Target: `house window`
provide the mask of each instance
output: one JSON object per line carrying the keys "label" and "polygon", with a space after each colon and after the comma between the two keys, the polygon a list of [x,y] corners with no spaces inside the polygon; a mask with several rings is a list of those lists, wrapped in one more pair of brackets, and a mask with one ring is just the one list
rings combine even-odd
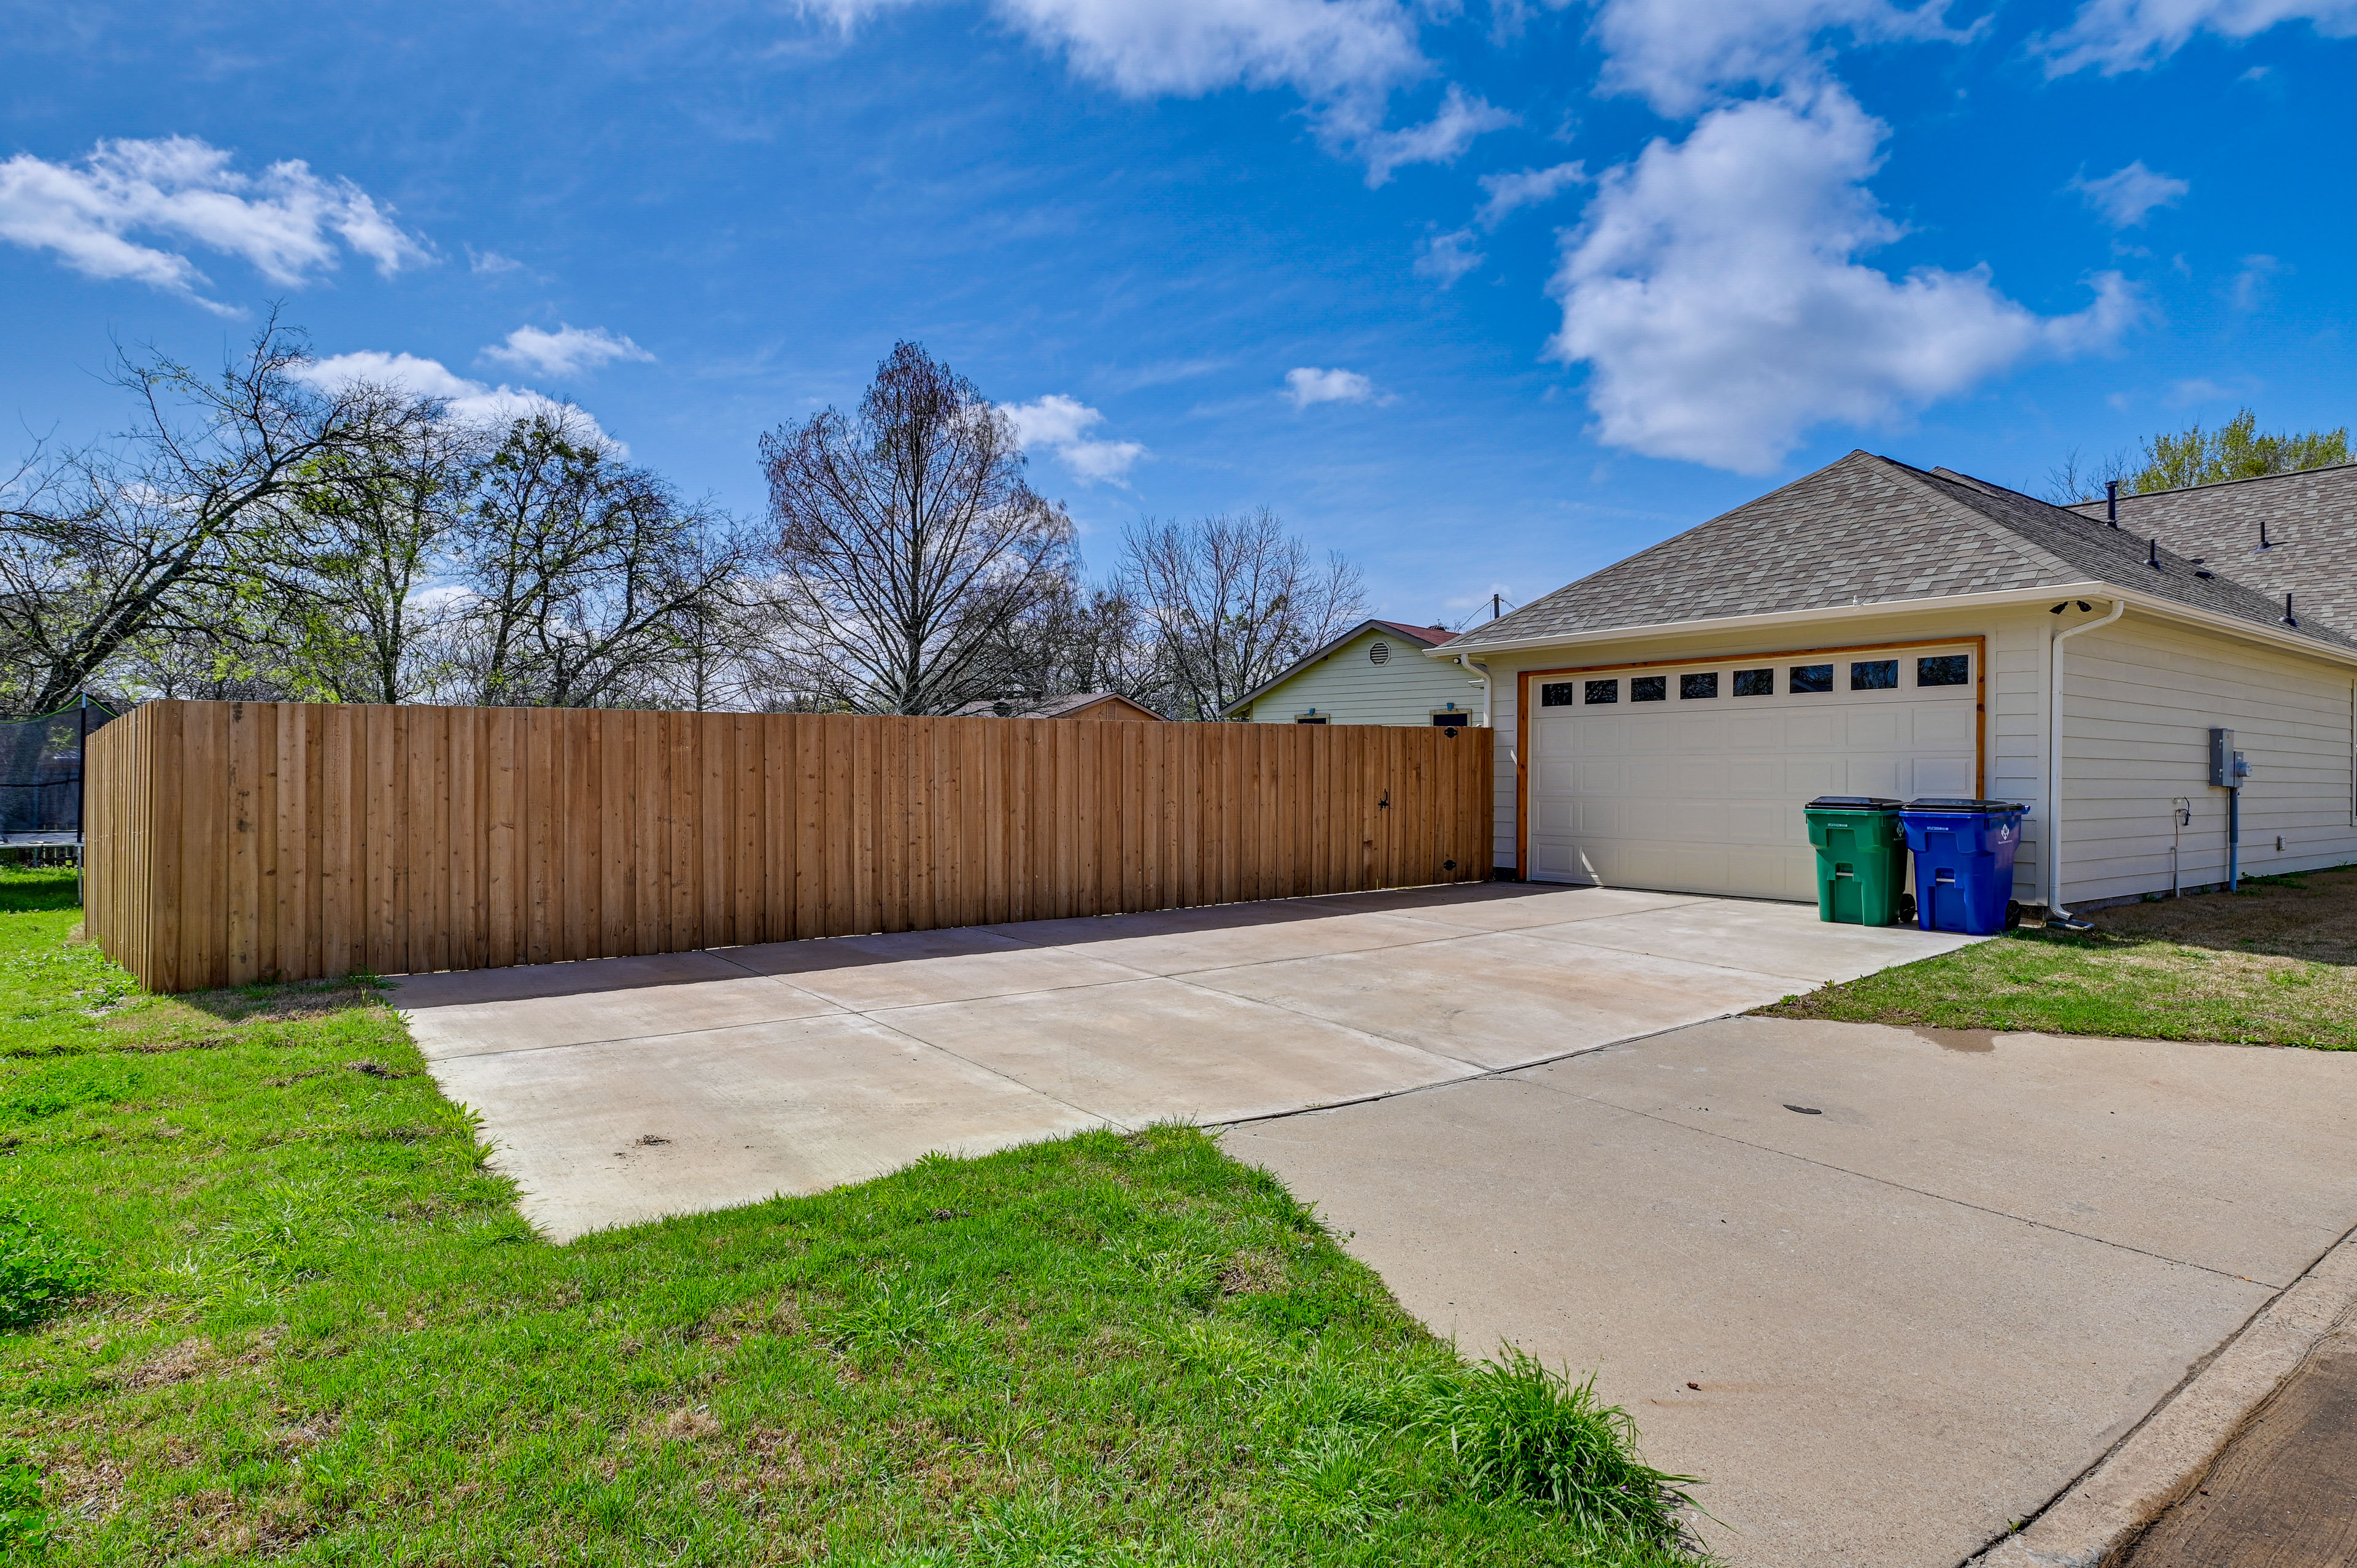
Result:
{"label": "house window", "polygon": [[1735,696],[1772,695],[1774,691],[1773,669],[1735,671],[1733,689]]}
{"label": "house window", "polygon": [[1898,685],[1898,660],[1889,660],[1854,661],[1851,665],[1850,686],[1851,691],[1887,690],[1896,689]]}
{"label": "house window", "polygon": [[1298,715],[1295,722],[1303,725],[1327,725],[1329,721],[1329,714],[1312,714]]}
{"label": "house window", "polygon": [[1917,663],[1919,687],[1964,685],[1970,682],[1970,656],[1963,654],[1920,657]]}
{"label": "house window", "polygon": [[1584,701],[1589,704],[1615,703],[1620,700],[1620,682],[1616,679],[1590,680],[1585,682]]}
{"label": "house window", "polygon": [[1718,674],[1715,671],[1684,674],[1680,677],[1680,695],[1682,699],[1710,699],[1718,696]]}
{"label": "house window", "polygon": [[1573,682],[1562,682],[1544,684],[1541,688],[1541,705],[1545,707],[1572,705],[1577,700],[1577,685]]}
{"label": "house window", "polygon": [[1631,703],[1666,701],[1666,677],[1656,675],[1632,678],[1631,682]]}
{"label": "house window", "polygon": [[1794,693],[1830,693],[1833,689],[1833,664],[1824,663],[1791,667],[1788,691]]}

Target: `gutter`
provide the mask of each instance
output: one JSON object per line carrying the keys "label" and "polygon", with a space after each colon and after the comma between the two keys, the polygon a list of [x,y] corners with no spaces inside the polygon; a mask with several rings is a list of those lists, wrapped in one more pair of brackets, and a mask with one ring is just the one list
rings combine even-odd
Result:
{"label": "gutter", "polygon": [[2072,918],[2061,899],[2062,837],[2061,822],[2061,774],[2064,735],[2064,641],[2082,633],[2111,625],[2121,618],[2128,606],[2126,596],[2117,596],[2103,618],[2056,630],[2050,643],[2050,735],[2046,763],[2046,805],[2044,827],[2047,868],[2046,903],[2049,926],[2068,929],[2092,929],[2091,923]]}
{"label": "gutter", "polygon": [[1469,659],[1494,654],[1652,638],[1690,637],[1704,633],[1854,619],[1864,616],[2044,604],[2058,598],[2080,597],[2113,600],[2161,618],[2179,621],[2279,649],[2357,666],[2357,650],[2234,616],[2208,610],[2094,580],[1983,594],[1880,601],[1807,610],[1644,624],[1540,635],[1462,647],[1464,639],[1426,650],[1427,657]]}

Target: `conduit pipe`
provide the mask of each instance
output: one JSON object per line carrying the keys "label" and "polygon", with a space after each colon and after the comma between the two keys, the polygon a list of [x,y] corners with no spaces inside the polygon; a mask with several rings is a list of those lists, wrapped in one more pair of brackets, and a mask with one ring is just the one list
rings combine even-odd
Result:
{"label": "conduit pipe", "polygon": [[2049,924],[2073,920],[2061,898],[2062,838],[2061,826],[2061,771],[2064,737],[2064,642],[2072,637],[2119,621],[2126,607],[2126,599],[2115,598],[2107,614],[2099,618],[2058,630],[2052,637],[2050,648],[2050,737],[2046,763],[2046,809],[2044,824],[2047,871],[2045,893]]}

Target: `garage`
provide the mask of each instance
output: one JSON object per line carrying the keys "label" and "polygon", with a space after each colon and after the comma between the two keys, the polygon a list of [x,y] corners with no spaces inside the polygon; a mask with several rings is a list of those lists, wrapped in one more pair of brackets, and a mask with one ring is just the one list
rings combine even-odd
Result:
{"label": "garage", "polygon": [[1818,650],[1684,663],[1657,662],[1523,672],[1527,730],[1525,875],[1543,880],[1788,899],[1814,899],[1814,857],[1803,829],[1802,804],[1817,795],[1975,796],[1981,792],[1983,642],[1967,640]]}

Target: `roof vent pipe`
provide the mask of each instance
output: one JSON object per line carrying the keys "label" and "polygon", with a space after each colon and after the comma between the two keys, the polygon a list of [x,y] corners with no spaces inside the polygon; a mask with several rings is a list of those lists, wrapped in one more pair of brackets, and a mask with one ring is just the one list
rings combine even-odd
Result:
{"label": "roof vent pipe", "polygon": [[2107,520],[2111,527],[2118,527],[2117,502],[2120,481],[2114,479],[2106,482]]}
{"label": "roof vent pipe", "polygon": [[2296,628],[2299,627],[2294,612],[2293,596],[2289,591],[2285,594],[2285,608],[2283,619],[2285,624]]}
{"label": "roof vent pipe", "polygon": [[2155,536],[2148,541],[2148,554],[2147,564],[2158,571],[2163,568],[2158,553],[2158,540]]}
{"label": "roof vent pipe", "polygon": [[2267,520],[2263,517],[2260,521],[2260,542],[2258,548],[2263,551],[2274,548],[2270,539]]}

